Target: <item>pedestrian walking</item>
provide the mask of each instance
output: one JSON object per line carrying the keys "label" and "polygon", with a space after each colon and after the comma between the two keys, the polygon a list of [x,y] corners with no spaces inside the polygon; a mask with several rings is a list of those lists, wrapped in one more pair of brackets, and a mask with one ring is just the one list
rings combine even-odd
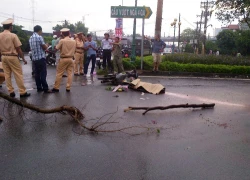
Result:
{"label": "pedestrian walking", "polygon": [[74,59],[75,59],[74,64],[75,65],[74,68],[74,74],[75,76],[79,76],[79,72],[81,76],[82,75],[84,74],[83,71],[83,63],[84,55],[84,51],[83,47],[84,49],[83,37],[83,33],[81,32],[79,33],[77,33],[77,38],[75,38],[76,44],[76,49]]}
{"label": "pedestrian walking", "polygon": [[45,51],[48,47],[45,43],[43,37],[41,36],[42,34],[42,27],[38,25],[37,24],[34,28],[34,32],[32,36],[30,37],[29,42],[31,48],[32,56],[32,60],[34,64],[35,68],[35,79],[37,88],[37,92],[52,93],[52,92],[49,88],[46,80],[47,76],[47,71],[46,58]]}
{"label": "pedestrian walking", "polygon": [[55,92],[59,92],[60,85],[64,72],[67,71],[67,80],[66,91],[69,92],[70,92],[70,90],[72,82],[72,76],[74,65],[73,60],[74,54],[76,50],[76,42],[69,37],[70,33],[70,29],[66,28],[62,28],[64,29],[61,29],[61,32],[64,37],[64,38],[60,40],[58,44],[55,48],[56,50],[60,50],[60,59],[57,67],[56,78],[53,90],[51,91]]}
{"label": "pedestrian walking", "polygon": [[84,44],[84,49],[87,53],[87,57],[86,61],[84,65],[84,76],[86,76],[88,72],[88,68],[90,61],[92,61],[92,65],[90,74],[93,75],[94,69],[95,69],[96,59],[96,51],[98,50],[97,47],[96,42],[92,40],[92,35],[90,34],[87,35],[87,40]]}
{"label": "pedestrian walking", "polygon": [[117,37],[116,36],[115,41],[113,44],[113,62],[114,70],[119,73],[123,73],[124,71],[122,60],[122,44],[120,43],[120,39],[121,38]]}
{"label": "pedestrian walking", "polygon": [[104,36],[104,38],[101,43],[101,46],[103,50],[103,69],[106,69],[106,64],[108,64],[108,69],[109,71],[113,71],[112,68],[111,60],[112,44],[112,40],[108,37],[110,37],[109,33],[105,33]]}
{"label": "pedestrian walking", "polygon": [[0,52],[2,64],[5,76],[6,84],[8,91],[9,92],[11,97],[15,97],[15,94],[14,89],[12,85],[11,76],[13,72],[18,88],[19,88],[20,98],[22,98],[30,96],[30,93],[27,93],[23,80],[23,74],[22,69],[18,55],[22,58],[24,64],[28,64],[24,57],[23,53],[21,49],[21,45],[22,45],[19,39],[16,34],[12,33],[11,33],[13,26],[13,19],[8,19],[3,22],[2,23],[4,31],[0,34]]}

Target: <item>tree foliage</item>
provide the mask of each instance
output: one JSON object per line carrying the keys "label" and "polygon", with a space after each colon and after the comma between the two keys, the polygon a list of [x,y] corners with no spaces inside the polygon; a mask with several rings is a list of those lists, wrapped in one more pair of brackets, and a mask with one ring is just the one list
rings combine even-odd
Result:
{"label": "tree foliage", "polygon": [[230,55],[235,54],[237,50],[236,45],[236,37],[237,39],[236,33],[230,30],[224,30],[218,34],[217,37],[217,43],[220,50],[221,55],[222,54],[226,54]]}
{"label": "tree foliage", "polygon": [[63,28],[69,28],[71,32],[75,33],[80,32],[82,32],[86,34],[88,33],[88,29],[83,22],[79,21],[77,23],[73,24],[72,24],[65,20],[66,21],[62,23],[64,24],[59,25],[61,24],[58,24],[54,27],[53,28],[54,31],[59,31]]}
{"label": "tree foliage", "polygon": [[240,32],[235,35],[237,35],[236,44],[236,45],[238,52],[242,54],[243,55],[250,55],[250,30],[246,31],[238,31]]}
{"label": "tree foliage", "polygon": [[53,37],[51,36],[43,36],[45,43],[47,43],[51,44],[53,39]]}
{"label": "tree foliage", "polygon": [[205,48],[208,54],[211,49],[212,51],[215,52],[219,49],[218,48],[217,43],[209,40],[207,42],[206,40]]}
{"label": "tree foliage", "polygon": [[192,40],[193,40],[196,34],[195,30],[194,30],[190,28],[186,28],[188,29],[184,29],[181,34],[181,41],[185,41],[189,43],[191,39]]}
{"label": "tree foliage", "polygon": [[219,50],[221,54],[236,55],[237,53],[241,53],[243,55],[250,55],[250,30],[245,30],[239,31],[241,30],[235,31],[228,30],[224,30],[218,34],[217,37],[217,43],[216,41]]}
{"label": "tree foliage", "polygon": [[223,22],[229,23],[235,20],[240,20],[241,22],[245,22],[250,28],[250,1],[248,0],[218,0],[215,2],[216,8],[217,10],[216,15],[218,19],[219,20]]}
{"label": "tree foliage", "polygon": [[29,49],[29,39],[26,33],[22,30],[23,26],[19,25],[13,25],[13,30],[12,32],[16,34],[19,38],[22,44],[21,48],[22,48],[23,51],[28,51]]}
{"label": "tree foliage", "polygon": [[186,44],[185,48],[185,52],[190,53],[194,53],[194,49],[192,45],[188,43],[189,44]]}

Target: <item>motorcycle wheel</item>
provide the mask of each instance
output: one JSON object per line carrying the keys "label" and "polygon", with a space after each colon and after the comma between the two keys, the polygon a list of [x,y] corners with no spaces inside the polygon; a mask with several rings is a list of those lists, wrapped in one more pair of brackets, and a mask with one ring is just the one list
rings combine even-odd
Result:
{"label": "motorcycle wheel", "polygon": [[50,57],[51,56],[47,56],[46,58],[46,62],[48,65],[52,65],[52,63]]}

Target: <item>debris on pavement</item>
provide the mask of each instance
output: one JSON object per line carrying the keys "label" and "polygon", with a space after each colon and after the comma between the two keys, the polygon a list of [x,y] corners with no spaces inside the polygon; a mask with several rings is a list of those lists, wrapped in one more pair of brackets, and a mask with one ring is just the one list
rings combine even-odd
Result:
{"label": "debris on pavement", "polygon": [[161,94],[165,93],[165,87],[163,85],[159,84],[155,84],[144,82],[143,82],[139,79],[137,79],[133,81],[129,84],[129,88],[132,89],[137,90],[142,92],[151,93],[157,95],[157,94]]}
{"label": "debris on pavement", "polygon": [[119,86],[114,87],[116,86],[109,86],[105,88],[105,90],[115,92],[122,92],[126,91],[127,93],[128,89],[128,86],[124,86],[118,85]]}

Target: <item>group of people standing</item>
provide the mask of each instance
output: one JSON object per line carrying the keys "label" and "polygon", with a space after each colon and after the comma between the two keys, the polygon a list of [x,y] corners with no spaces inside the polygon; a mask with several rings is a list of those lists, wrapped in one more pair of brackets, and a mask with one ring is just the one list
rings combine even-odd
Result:
{"label": "group of people standing", "polygon": [[[60,30],[61,34],[60,38],[56,39],[56,37],[52,43],[52,47],[54,51],[59,51],[60,56],[57,64],[56,77],[53,89],[49,89],[47,81],[47,71],[45,50],[48,48],[42,37],[42,27],[38,25],[34,27],[34,32],[29,41],[30,47],[32,54],[32,60],[34,64],[35,72],[35,80],[37,88],[37,92],[52,93],[59,92],[60,84],[64,73],[67,72],[67,78],[66,91],[70,93],[73,72],[75,76],[81,75],[86,76],[88,72],[88,66],[92,60],[92,65],[90,75],[93,75],[95,67],[97,46],[96,42],[92,40],[91,33],[86,36],[81,32],[77,33],[73,40],[70,36],[70,29],[64,28]],[[13,19],[8,19],[2,23],[5,32],[0,33],[0,53],[4,74],[7,87],[11,97],[15,97],[15,92],[11,80],[11,74],[13,73],[18,87],[19,89],[20,97],[29,97],[31,93],[27,93],[23,80],[23,73],[19,58],[20,56],[25,64],[27,64],[21,48],[21,43],[17,35],[11,33],[12,27]],[[116,68],[119,74],[124,71],[122,63],[122,54],[121,50],[122,46],[119,37],[115,38],[114,42],[109,38],[109,34],[105,32],[105,37],[102,41],[103,55],[103,68],[113,72]],[[111,58],[112,51],[114,56],[113,60],[114,64],[112,67]]]}

